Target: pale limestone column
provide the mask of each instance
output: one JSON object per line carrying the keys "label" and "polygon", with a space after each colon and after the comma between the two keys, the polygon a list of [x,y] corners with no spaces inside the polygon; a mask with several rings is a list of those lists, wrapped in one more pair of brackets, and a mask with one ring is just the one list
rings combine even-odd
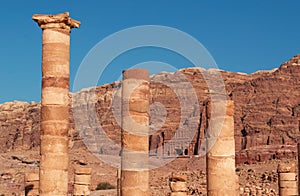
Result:
{"label": "pale limestone column", "polygon": [[63,196],[67,195],[68,189],[68,140],[69,118],[69,95],[70,39],[70,29],[79,27],[80,23],[69,18],[69,13],[63,13],[65,14],[51,15],[35,15],[31,18],[42,28],[42,92],[41,106],[41,143],[40,152],[41,156],[40,165],[40,189],[39,191],[41,196]]}
{"label": "pale limestone column", "polygon": [[277,170],[279,176],[278,180],[279,190],[279,195],[282,196],[294,196],[298,195],[297,183],[296,179],[295,166],[294,164],[279,164]]}
{"label": "pale limestone column", "polygon": [[74,183],[74,196],[88,196],[90,195],[91,177],[91,168],[77,168],[76,170],[75,168]]}
{"label": "pale limestone column", "polygon": [[123,71],[122,94],[122,146],[121,169],[121,196],[149,196],[149,173],[148,169],[149,133],[149,93],[150,95],[149,86],[149,72],[146,70],[137,68]]}
{"label": "pale limestone column", "polygon": [[207,111],[210,112],[209,118],[209,124],[207,132],[207,147],[208,151],[206,156],[207,166],[207,192],[208,196],[232,196],[236,195],[236,185],[235,162],[235,153],[234,130],[234,105],[233,101],[227,100],[217,100],[219,101],[209,102]]}

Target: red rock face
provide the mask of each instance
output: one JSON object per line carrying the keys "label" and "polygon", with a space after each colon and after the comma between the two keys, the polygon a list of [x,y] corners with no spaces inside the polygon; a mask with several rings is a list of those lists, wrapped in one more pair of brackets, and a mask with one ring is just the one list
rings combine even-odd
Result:
{"label": "red rock face", "polygon": [[[241,163],[262,161],[275,158],[292,157],[296,156],[296,142],[299,136],[300,122],[300,55],[293,57],[290,61],[283,63],[277,70],[257,72],[251,75],[221,71],[226,90],[226,98],[234,100],[235,107],[235,128],[236,162]],[[152,77],[151,87],[151,102],[155,104],[150,109],[151,118],[150,127],[152,134],[150,138],[150,156],[198,155],[205,150],[204,144],[205,130],[207,126],[207,120],[206,101],[213,94],[219,93],[210,91],[204,78],[208,77],[209,83],[214,85],[217,90],[222,88],[216,81],[220,79],[215,75],[215,71],[207,71],[195,68],[187,68],[174,73],[161,73]],[[87,89],[73,95],[73,112],[80,111],[80,115],[76,115],[70,119],[71,123],[69,134],[71,148],[84,148],[83,142],[79,139],[83,136],[86,143],[94,143],[92,151],[101,154],[119,154],[121,128],[119,124],[120,100],[120,84],[116,82],[98,87],[94,89]],[[13,102],[0,105],[0,152],[27,150],[38,150],[39,140],[40,104],[30,103]],[[107,145],[104,135],[108,136],[115,145]],[[96,110],[96,118],[87,112]],[[99,123],[104,131],[99,129]],[[198,107],[194,100],[198,100]],[[184,99],[185,104],[180,103]],[[181,77],[183,73],[185,78]],[[112,105],[112,96],[114,100]]]}
{"label": "red rock face", "polygon": [[15,102],[1,104],[0,107],[0,152],[6,152],[22,150],[28,150],[37,148],[40,144],[39,137],[40,109],[40,105],[36,103],[31,103],[19,102],[15,101]]}

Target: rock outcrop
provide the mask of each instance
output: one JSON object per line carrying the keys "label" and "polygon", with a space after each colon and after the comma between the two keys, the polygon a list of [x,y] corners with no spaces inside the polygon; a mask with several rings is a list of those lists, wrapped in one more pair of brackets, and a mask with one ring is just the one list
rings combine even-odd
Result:
{"label": "rock outcrop", "polygon": [[[204,136],[207,125],[207,114],[205,110],[207,101],[212,96],[218,96],[222,89],[222,84],[226,86],[224,93],[227,98],[234,101],[235,113],[234,117],[235,127],[236,163],[249,163],[284,157],[294,157],[296,153],[296,141],[299,136],[300,124],[300,54],[288,61],[284,63],[277,69],[270,71],[263,71],[250,74],[237,73],[213,70],[206,70],[195,68],[186,68],[173,73],[160,73],[153,76],[150,86],[152,105],[150,109],[151,116],[150,125],[151,132],[150,143],[151,156],[173,156],[180,155],[185,156],[200,155],[204,150]],[[69,132],[70,148],[85,148],[82,141],[92,144],[90,150],[102,154],[118,154],[120,145],[120,109],[119,98],[120,82],[103,85],[96,88],[86,89],[72,95],[73,99],[73,108],[71,113],[77,113],[70,118],[71,126]],[[13,102],[0,105],[0,152],[31,150],[38,150],[39,142],[40,104],[34,103]],[[105,145],[107,138],[115,145]],[[213,85],[213,91],[208,86]],[[216,83],[221,80],[225,83]],[[98,128],[100,124],[103,131]]]}

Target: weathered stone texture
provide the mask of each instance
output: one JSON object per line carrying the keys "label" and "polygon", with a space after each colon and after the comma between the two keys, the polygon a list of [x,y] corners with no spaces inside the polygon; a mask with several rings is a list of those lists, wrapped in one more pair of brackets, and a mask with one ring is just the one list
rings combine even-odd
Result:
{"label": "weathered stone texture", "polygon": [[[235,109],[234,122],[236,159],[236,163],[254,162],[277,158],[296,156],[296,143],[299,133],[300,105],[300,66],[299,61],[300,55],[297,55],[287,62],[282,64],[280,68],[270,71],[258,72],[251,75],[221,71],[225,84],[228,97],[234,101]],[[205,108],[203,104],[209,95],[207,86],[202,76],[208,71],[195,68],[186,68],[173,74],[161,73],[153,76],[150,86],[150,103],[158,102],[164,105],[165,109],[158,107],[150,107],[150,132],[157,129],[160,124],[161,128],[150,136],[150,148],[154,149],[159,146],[164,146],[157,151],[152,149],[151,155],[163,154],[167,156],[177,154],[198,154],[203,151],[202,147],[206,122]],[[37,149],[40,144],[39,138],[40,104],[16,102],[0,104],[0,152]],[[102,134],[106,134],[109,138],[120,146],[121,142],[120,126],[113,113],[120,109],[112,107],[112,97],[115,90],[120,88],[120,82],[103,85],[94,89],[84,89],[79,93],[73,94],[73,107],[83,112],[92,110],[96,107],[98,121],[85,115],[75,121],[79,124],[89,124],[80,130],[90,138],[95,135],[99,135],[98,140],[102,142]],[[200,109],[185,115],[189,118],[184,120],[182,131],[174,134],[179,125],[181,112],[179,106],[179,101],[174,90],[164,84],[156,82],[159,80],[178,84],[179,90],[190,96],[191,89],[186,89],[186,82],[175,80],[179,72],[184,74],[191,82],[197,95]],[[70,147],[77,148],[85,148],[75,127],[74,121],[71,117],[69,131]],[[119,148],[103,145],[100,150],[97,145],[94,150],[106,154],[119,154]],[[190,130],[197,131],[190,145],[183,142],[182,138],[190,134]],[[99,132],[98,127],[92,126],[99,122],[105,133]],[[174,136],[178,144],[169,142]],[[188,110],[193,111],[193,104],[190,104]],[[56,132],[66,134],[66,130]],[[61,125],[50,125],[56,127],[61,127]],[[58,70],[64,66],[57,66]],[[94,92],[96,96],[89,96]],[[58,73],[54,69],[52,73]],[[46,129],[55,131],[56,129]]]}
{"label": "weathered stone texture", "polygon": [[76,196],[80,196],[84,195],[85,196],[89,196],[91,191],[90,192],[91,181],[91,177],[92,171],[91,173],[91,168],[76,168],[74,172],[75,173],[74,178],[74,191],[73,195]]}
{"label": "weathered stone texture", "polygon": [[[40,177],[39,190],[39,195],[43,196],[52,195],[66,195],[68,191],[68,170],[69,166],[68,143],[68,137],[67,133],[69,128],[69,113],[70,103],[69,94],[70,46],[70,36],[69,36],[71,28],[78,27],[80,23],[70,18],[68,13],[54,15],[35,15],[31,18],[42,28],[42,82],[41,115],[40,160],[39,173]],[[59,130],[52,130],[55,126]]]}
{"label": "weathered stone texture", "polygon": [[298,195],[298,190],[296,176],[295,169],[295,165],[293,164],[279,164],[277,170],[279,177],[278,185],[279,189],[279,195],[282,196],[294,196]]}
{"label": "weathered stone texture", "polygon": [[[216,100],[215,102],[209,101],[207,105],[208,109],[208,113],[207,142],[206,167],[207,169],[207,190],[208,196],[220,195],[235,195],[236,189],[235,159],[234,132],[234,124],[233,120],[234,112],[234,106],[233,101],[229,100]],[[216,110],[213,106],[217,106]],[[223,110],[219,109],[223,106]]]}
{"label": "weathered stone texture", "polygon": [[149,195],[149,170],[148,166],[149,134],[149,97],[150,93],[149,88],[149,73],[147,70],[139,69],[132,69],[123,71],[122,91],[122,117],[121,121],[122,133],[122,143],[121,166],[121,196],[140,195]]}

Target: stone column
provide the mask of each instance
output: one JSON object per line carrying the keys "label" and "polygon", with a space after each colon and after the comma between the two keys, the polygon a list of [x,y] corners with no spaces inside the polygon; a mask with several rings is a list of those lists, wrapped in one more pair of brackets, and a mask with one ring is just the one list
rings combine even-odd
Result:
{"label": "stone column", "polygon": [[148,169],[149,133],[149,72],[146,70],[137,68],[123,71],[122,94],[122,146],[121,169],[121,196],[149,196],[149,173]]}
{"label": "stone column", "polygon": [[295,169],[295,165],[293,164],[279,164],[277,170],[279,177],[278,181],[279,183],[279,195],[282,196],[294,196],[298,195],[297,185]]}
{"label": "stone column", "polygon": [[188,195],[187,190],[188,192],[187,183],[187,178],[186,174],[175,174],[173,173],[171,178],[170,179],[170,186],[171,192],[170,196],[186,196]]}
{"label": "stone column", "polygon": [[208,196],[231,196],[236,195],[235,153],[234,128],[234,105],[233,101],[227,100],[219,100],[212,102],[208,102],[209,124],[207,132],[207,147],[208,151],[206,156],[207,166],[207,192]]}
{"label": "stone column", "polygon": [[68,189],[68,140],[69,118],[69,95],[70,39],[70,29],[79,27],[80,23],[69,18],[69,13],[63,13],[65,14],[49,15],[35,15],[31,18],[42,28],[42,93],[41,106],[41,143],[40,152],[41,156],[40,165],[40,195],[43,196],[63,196],[67,195]]}
{"label": "stone column", "polygon": [[91,168],[77,168],[76,170],[75,168],[74,185],[74,196],[88,196],[90,195],[91,177]]}

